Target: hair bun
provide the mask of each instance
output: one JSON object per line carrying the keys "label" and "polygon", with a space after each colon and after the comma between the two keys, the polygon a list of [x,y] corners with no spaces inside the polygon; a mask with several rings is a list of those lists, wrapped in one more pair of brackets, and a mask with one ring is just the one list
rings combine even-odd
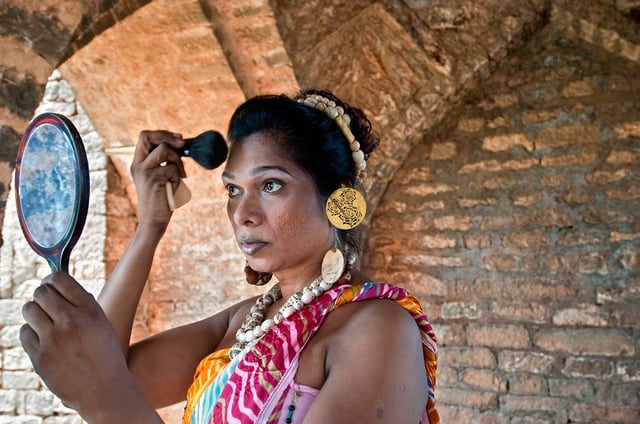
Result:
{"label": "hair bun", "polygon": [[362,110],[352,106],[340,99],[330,91],[326,90],[315,90],[311,89],[301,93],[298,97],[304,97],[311,94],[317,94],[327,98],[333,101],[344,109],[345,114],[349,115],[351,119],[349,126],[356,139],[360,144],[360,149],[365,155],[365,159],[368,159],[372,152],[379,146],[380,140],[378,133],[372,129],[371,123]]}
{"label": "hair bun", "polygon": [[349,114],[351,118],[351,122],[350,126],[356,138],[360,143],[360,147],[367,159],[371,153],[378,147],[380,140],[378,133],[372,129],[371,123],[362,110],[345,104],[343,107],[345,108],[345,112]]}

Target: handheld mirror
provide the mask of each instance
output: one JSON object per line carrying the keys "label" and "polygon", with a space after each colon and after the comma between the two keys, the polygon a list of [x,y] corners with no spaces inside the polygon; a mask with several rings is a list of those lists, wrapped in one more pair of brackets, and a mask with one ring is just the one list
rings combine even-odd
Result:
{"label": "handheld mirror", "polygon": [[22,138],[17,155],[15,177],[15,189],[18,218],[23,232],[28,243],[35,252],[46,259],[53,272],[60,271],[68,272],[68,266],[70,253],[80,236],[86,219],[89,199],[89,172],[86,154],[81,137],[69,119],[62,115],[51,113],[44,113],[33,119]]}

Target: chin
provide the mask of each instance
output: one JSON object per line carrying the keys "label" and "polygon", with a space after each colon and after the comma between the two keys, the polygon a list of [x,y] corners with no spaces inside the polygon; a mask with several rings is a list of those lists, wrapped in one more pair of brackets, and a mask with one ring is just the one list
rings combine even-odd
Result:
{"label": "chin", "polygon": [[258,260],[254,260],[248,259],[247,261],[250,267],[255,271],[262,273],[273,273],[272,267],[267,264],[263,261]]}

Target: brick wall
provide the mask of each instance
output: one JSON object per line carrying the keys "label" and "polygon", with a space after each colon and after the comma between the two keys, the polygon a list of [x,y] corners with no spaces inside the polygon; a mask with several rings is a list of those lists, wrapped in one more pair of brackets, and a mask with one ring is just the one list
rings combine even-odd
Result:
{"label": "brick wall", "polygon": [[439,402],[445,422],[638,422],[640,418],[640,158],[640,66],[623,58],[612,58],[606,51],[548,30],[536,35],[440,126],[425,137],[393,179],[373,219],[366,267],[388,281],[409,286],[422,300],[440,338]]}
{"label": "brick wall", "polygon": [[[638,75],[640,44],[637,29],[638,0],[589,0],[579,9],[569,0],[511,0],[504,2],[369,0],[294,3],[260,0],[203,2],[162,0],[82,2],[84,10],[55,6],[48,10],[69,28],[63,41],[43,38],[55,54],[39,57],[38,45],[17,55],[24,40],[7,32],[0,35],[2,87],[12,86],[16,73],[38,82],[23,97],[30,101],[16,112],[14,90],[0,90],[9,107],[0,105],[0,210],[7,194],[17,141],[42,89],[55,110],[71,113],[92,146],[92,176],[99,187],[85,234],[72,257],[73,274],[97,289],[111,270],[136,222],[126,157],[101,156],[102,142],[66,83],[56,73],[45,91],[44,83],[56,59],[74,53],[61,68],[104,131],[105,146],[131,143],[137,130],[157,122],[189,132],[218,126],[244,94],[275,88],[295,92],[290,63],[302,85],[334,86],[341,95],[366,107],[383,136],[383,145],[372,161],[378,169],[372,176],[370,242],[363,264],[373,276],[409,287],[421,298],[442,342],[437,398],[445,422],[513,423],[638,422],[640,384],[638,323],[640,298],[639,248],[640,234]],[[206,175],[188,169],[194,200],[179,211],[163,242],[141,306],[134,334],[138,337],[204,316],[254,292],[242,283],[242,262],[226,222],[218,173]],[[68,423],[80,421],[41,386],[17,342],[21,305],[48,268],[24,244],[15,219],[15,206],[7,206],[0,259],[0,423]],[[0,23],[19,8],[33,8],[24,29],[14,25],[15,33],[35,37],[42,12],[26,3],[18,8],[0,6]],[[140,76],[138,69],[159,69],[152,46],[162,46],[163,64],[180,62],[183,78],[168,78],[160,71]],[[187,105],[178,107],[171,96],[192,80],[213,84],[192,97],[176,96]],[[168,422],[178,422],[181,406],[162,411]],[[115,109],[127,118],[121,122],[114,121]],[[104,30],[88,47],[75,52]]]}

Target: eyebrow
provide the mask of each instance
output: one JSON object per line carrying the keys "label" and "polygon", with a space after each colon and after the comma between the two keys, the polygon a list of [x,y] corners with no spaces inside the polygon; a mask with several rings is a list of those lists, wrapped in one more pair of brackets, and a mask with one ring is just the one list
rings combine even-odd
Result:
{"label": "eyebrow", "polygon": [[[285,168],[280,166],[274,165],[262,165],[264,166],[259,166],[251,170],[251,176],[255,176],[268,171],[278,171],[287,174],[293,178],[297,178],[292,174]],[[235,177],[230,173],[225,170],[222,174],[222,178],[231,179],[232,181]]]}

